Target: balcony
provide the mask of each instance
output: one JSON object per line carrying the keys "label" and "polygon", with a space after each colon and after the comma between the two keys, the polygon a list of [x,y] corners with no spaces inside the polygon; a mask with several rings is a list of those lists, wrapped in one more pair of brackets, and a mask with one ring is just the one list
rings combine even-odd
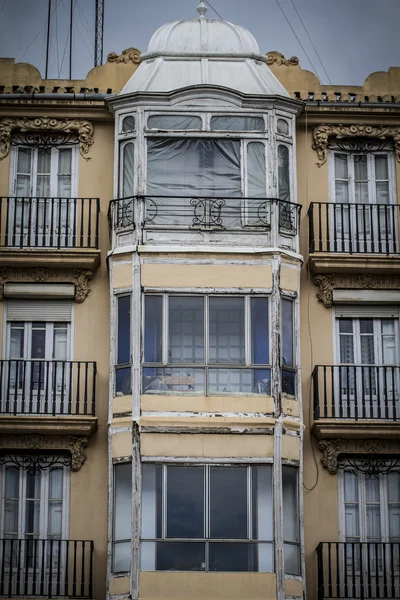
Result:
{"label": "balcony", "polygon": [[317,548],[318,584],[318,600],[335,599],[396,598],[400,598],[400,543],[366,542],[325,542],[319,544]]}
{"label": "balcony", "polygon": [[274,198],[227,198],[176,196],[134,196],[110,201],[108,217],[114,246],[132,243],[145,244],[170,244],[185,245],[210,244],[246,246],[281,247],[294,251],[298,251],[299,222],[301,206]]}
{"label": "balcony", "polygon": [[85,268],[94,268],[100,260],[99,241],[99,198],[11,197],[0,197],[0,258],[3,266],[27,266],[51,266]]}
{"label": "balcony", "polygon": [[96,362],[9,359],[0,361],[0,432],[5,433],[36,433],[39,427],[41,431],[50,433],[59,432],[60,428],[66,433],[88,435],[96,428],[96,380],[97,366]]}
{"label": "balcony", "polygon": [[92,588],[93,570],[93,556],[94,548],[93,541],[46,539],[0,539],[0,596],[7,597],[25,597],[30,596],[50,598],[54,597],[93,598]]}
{"label": "balcony", "polygon": [[316,365],[312,373],[313,387],[314,421],[312,429],[318,438],[347,437],[354,439],[369,436],[372,432],[375,437],[398,436],[398,430],[400,415],[400,367],[389,365]]}
{"label": "balcony", "polygon": [[384,271],[389,272],[398,267],[398,261],[400,257],[399,216],[400,206],[396,205],[371,204],[323,203],[311,203],[308,211],[309,225],[309,242],[310,264],[311,270],[315,273],[344,273],[353,271],[361,267],[366,267],[371,271],[380,272]]}

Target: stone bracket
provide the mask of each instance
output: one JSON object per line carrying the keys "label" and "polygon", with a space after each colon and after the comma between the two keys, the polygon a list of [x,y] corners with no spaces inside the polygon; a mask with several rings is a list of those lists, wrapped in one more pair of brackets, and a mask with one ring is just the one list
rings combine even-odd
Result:
{"label": "stone bracket", "polygon": [[376,274],[360,273],[355,275],[319,274],[314,276],[314,282],[319,288],[319,292],[317,292],[317,298],[328,308],[332,307],[333,301],[333,291],[336,289],[367,289],[384,290],[393,289],[400,290],[400,276],[394,275],[388,276]]}
{"label": "stone bracket", "polygon": [[68,452],[71,456],[71,471],[79,471],[86,459],[84,451],[87,446],[89,441],[87,437],[67,436],[51,436],[35,434],[29,435],[12,435],[4,434],[0,436],[0,454],[6,454],[9,452],[18,453],[16,452],[27,453],[32,452],[45,454],[61,452],[62,453]]}
{"label": "stone bracket", "polygon": [[354,459],[355,456],[359,455],[363,457],[371,456],[375,458],[381,456],[383,458],[391,455],[400,453],[400,440],[366,439],[352,440],[337,439],[333,440],[320,440],[317,445],[323,454],[321,461],[324,467],[332,474],[336,474],[340,465],[340,456],[350,456]]}
{"label": "stone bracket", "polygon": [[75,299],[77,303],[82,303],[90,292],[89,283],[93,276],[93,271],[89,270],[82,270],[76,269],[72,270],[60,269],[54,269],[42,267],[38,267],[29,269],[19,269],[3,267],[0,270],[0,300],[4,300],[4,285],[9,282],[33,283],[73,283],[75,286]]}

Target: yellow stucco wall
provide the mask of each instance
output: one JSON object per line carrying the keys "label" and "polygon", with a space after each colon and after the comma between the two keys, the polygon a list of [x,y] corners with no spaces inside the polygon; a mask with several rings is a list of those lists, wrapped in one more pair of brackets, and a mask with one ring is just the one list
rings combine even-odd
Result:
{"label": "yellow stucco wall", "polygon": [[272,414],[274,410],[274,401],[272,397],[259,395],[249,396],[185,396],[158,395],[149,394],[141,396],[141,407],[142,411],[156,411],[163,412],[167,411],[176,412],[187,411],[185,412],[236,413],[250,412]]}
{"label": "yellow stucco wall", "polygon": [[204,288],[272,288],[272,268],[268,266],[238,265],[180,265],[172,264],[143,264],[141,271],[141,284],[145,287],[166,287],[189,288],[195,287]]}
{"label": "yellow stucco wall", "polygon": [[132,262],[115,262],[113,265],[113,286],[115,290],[119,288],[124,289],[132,287]]}

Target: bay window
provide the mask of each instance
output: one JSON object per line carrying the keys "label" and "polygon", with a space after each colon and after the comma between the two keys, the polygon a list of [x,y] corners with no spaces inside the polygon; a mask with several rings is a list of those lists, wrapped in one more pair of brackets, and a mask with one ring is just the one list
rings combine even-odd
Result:
{"label": "bay window", "polygon": [[295,364],[294,341],[294,304],[292,300],[283,298],[282,301],[282,392],[287,394],[294,395],[295,393]]}
{"label": "bay window", "polygon": [[143,464],[142,471],[141,570],[228,571],[273,572],[274,568],[273,543],[272,465],[231,466],[219,465],[177,465]]}
{"label": "bay window", "polygon": [[125,572],[130,570],[131,558],[131,534],[132,512],[132,463],[122,463],[114,466],[114,496],[113,519],[113,572]]}
{"label": "bay window", "polygon": [[293,575],[300,575],[300,537],[299,510],[298,495],[299,497],[298,482],[298,468],[287,465],[283,465],[282,470],[282,485],[283,507],[283,525],[284,549],[285,573]]}
{"label": "bay window", "polygon": [[143,393],[160,393],[176,392],[205,394],[234,393],[247,393],[270,394],[269,305],[268,296],[205,296],[169,294],[145,294],[144,299],[144,350],[142,387]]}
{"label": "bay window", "polygon": [[125,395],[131,393],[131,333],[130,319],[131,312],[130,308],[131,302],[131,296],[129,295],[122,295],[117,297],[117,341],[116,354],[115,383],[115,391],[117,395]]}

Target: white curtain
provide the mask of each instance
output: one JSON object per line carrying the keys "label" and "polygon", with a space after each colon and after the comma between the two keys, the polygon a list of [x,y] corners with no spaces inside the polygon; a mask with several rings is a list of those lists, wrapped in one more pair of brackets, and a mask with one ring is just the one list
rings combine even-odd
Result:
{"label": "white curtain", "polygon": [[251,116],[215,116],[211,118],[211,130],[230,131],[264,131],[265,127],[265,123],[263,117]]}
{"label": "white curtain", "polygon": [[375,171],[376,193],[376,200],[377,204],[389,204],[389,184],[388,161],[388,156],[375,156]]}
{"label": "white curtain", "polygon": [[335,177],[335,201],[338,203],[347,203],[349,202],[348,159],[347,155],[343,154],[335,153],[334,157]]}
{"label": "white curtain", "polygon": [[151,115],[147,121],[147,129],[166,130],[202,130],[202,120],[200,116],[180,115]]}
{"label": "white curtain", "polygon": [[62,535],[63,500],[63,467],[57,467],[50,470],[49,475],[48,511],[48,528],[47,532],[50,537],[54,539],[61,539]]}
{"label": "white curtain", "polygon": [[368,173],[367,156],[361,155],[354,155],[354,171],[355,193],[355,204],[369,204],[368,187]]}
{"label": "white curtain", "polygon": [[30,196],[31,172],[32,150],[29,148],[20,147],[22,148],[18,148],[17,169],[16,188],[16,195],[20,197],[23,196],[23,197]]}
{"label": "white curtain", "polygon": [[37,169],[36,192],[36,197],[48,197],[51,195],[50,188],[51,159],[51,149],[43,148],[39,148],[37,152]]}
{"label": "white curtain", "polygon": [[9,467],[5,467],[4,510],[4,515],[3,532],[5,537],[18,537],[18,524],[19,502],[19,468],[11,466]]}
{"label": "white curtain", "polygon": [[283,145],[278,145],[278,180],[279,196],[280,200],[290,202],[290,185],[289,162],[289,149]]}
{"label": "white curtain", "polygon": [[122,196],[125,198],[133,196],[134,192],[134,144],[130,142],[131,143],[126,143],[123,147],[123,164],[122,187]]}
{"label": "white curtain", "polygon": [[[131,540],[132,509],[132,467],[131,463],[116,465],[114,471],[114,542],[121,540]],[[114,572],[130,570],[130,542],[114,543]]]}
{"label": "white curtain", "polygon": [[63,198],[70,198],[71,196],[72,165],[72,148],[64,148],[59,150],[58,155],[58,185],[57,196]]}

